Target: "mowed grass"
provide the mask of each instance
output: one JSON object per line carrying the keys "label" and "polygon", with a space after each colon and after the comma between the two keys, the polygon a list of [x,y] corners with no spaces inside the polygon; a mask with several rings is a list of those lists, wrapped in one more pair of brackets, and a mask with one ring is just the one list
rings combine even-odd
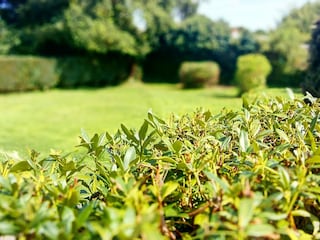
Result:
{"label": "mowed grass", "polygon": [[[196,90],[181,90],[177,85],[141,84],[129,84],[121,86],[98,89],[60,90],[57,89],[43,92],[16,93],[0,95],[0,150],[9,151],[17,151],[24,156],[31,148],[46,154],[52,149],[68,152],[76,150],[75,146],[79,143],[78,137],[82,128],[86,130],[90,135],[107,131],[112,134],[123,124],[130,128],[138,129],[147,116],[147,112],[151,109],[157,116],[167,119],[171,113],[179,115],[190,113],[201,107],[214,113],[218,113],[224,108],[232,110],[240,110],[242,105],[242,99],[237,97],[237,89],[228,87],[218,87],[210,89]],[[265,92],[272,96],[288,96],[285,89],[270,89]]]}

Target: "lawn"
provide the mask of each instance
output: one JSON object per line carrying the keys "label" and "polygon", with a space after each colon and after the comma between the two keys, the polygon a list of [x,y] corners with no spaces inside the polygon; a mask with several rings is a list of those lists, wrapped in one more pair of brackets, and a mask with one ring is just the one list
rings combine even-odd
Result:
{"label": "lawn", "polygon": [[[241,98],[236,97],[237,93],[236,88],[226,87],[218,87],[210,89],[196,90],[181,90],[177,85],[141,84],[137,84],[99,89],[59,90],[58,89],[42,92],[17,93],[0,95],[0,123],[1,127],[0,138],[0,150],[15,151],[25,154],[28,149],[34,149],[47,154],[51,148],[68,152],[76,149],[81,128],[85,129],[90,134],[107,131],[112,134],[118,129],[121,123],[131,128],[138,128],[146,117],[148,110],[152,109],[155,114],[165,119],[172,113],[180,115],[191,112],[200,107],[217,113],[224,108],[232,110],[240,110],[242,103]],[[266,94],[272,96],[287,96],[286,89],[267,89]]]}

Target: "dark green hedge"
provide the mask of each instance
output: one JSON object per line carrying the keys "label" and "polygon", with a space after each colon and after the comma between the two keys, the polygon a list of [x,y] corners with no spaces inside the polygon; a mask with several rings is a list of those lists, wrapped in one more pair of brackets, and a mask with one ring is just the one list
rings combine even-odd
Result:
{"label": "dark green hedge", "polygon": [[1,66],[0,71],[0,92],[6,92],[23,91],[36,90],[40,89],[42,90],[54,87],[58,81],[58,76],[55,69],[56,64],[55,60],[51,59],[31,56],[0,56],[0,63]]}
{"label": "dark green hedge", "polygon": [[208,86],[217,85],[219,81],[219,79],[220,69],[218,64],[214,62],[210,61],[206,61],[202,62],[183,62],[180,68],[179,73],[180,80],[183,85],[184,88],[202,88]]}
{"label": "dark green hedge", "polygon": [[57,59],[57,68],[60,76],[60,80],[58,86],[62,88],[87,87],[100,87],[105,86],[116,85],[125,81],[130,75],[133,62],[129,57],[117,55],[109,55],[105,56],[73,56],[61,58]]}

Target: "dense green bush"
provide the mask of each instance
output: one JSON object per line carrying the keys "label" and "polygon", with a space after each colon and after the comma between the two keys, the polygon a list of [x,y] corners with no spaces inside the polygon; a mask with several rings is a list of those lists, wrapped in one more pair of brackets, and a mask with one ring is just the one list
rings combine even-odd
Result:
{"label": "dense green bush", "polygon": [[57,66],[60,78],[58,87],[65,88],[84,87],[96,87],[116,85],[125,81],[129,77],[132,65],[132,60],[124,56],[110,54],[106,56],[74,56],[59,58],[58,61],[58,66]]}
{"label": "dense green bush", "polygon": [[266,83],[266,79],[268,75],[271,71],[271,66],[269,62],[266,57],[260,54],[248,54],[239,57],[237,61],[237,67],[236,74],[235,78],[241,94],[255,88],[265,87]]}
{"label": "dense green bush", "polygon": [[58,76],[56,72],[56,64],[55,60],[51,59],[31,56],[0,56],[0,63],[1,67],[0,70],[0,92],[26,91],[31,90],[42,89],[40,90],[47,89],[53,87],[57,84],[58,80]]}
{"label": "dense green bush", "polygon": [[47,157],[42,157],[33,150],[27,159],[18,159],[7,154],[0,156],[0,235],[13,235],[22,239],[293,239],[320,239],[320,207],[319,200],[320,186],[320,126],[319,122],[320,100],[311,99],[308,106],[301,100],[290,101],[279,99],[260,100],[252,105],[245,102],[242,112],[225,111],[213,116],[209,111],[198,110],[192,115],[172,116],[167,123],[150,112],[140,128],[136,130],[127,129],[124,125],[113,135],[106,133],[100,135],[96,134],[91,138],[83,131],[81,137],[81,146],[87,149],[88,153],[84,156],[69,154],[64,155],[54,151]]}
{"label": "dense green bush", "polygon": [[179,70],[179,74],[180,80],[183,85],[184,88],[204,88],[202,87],[217,85],[219,81],[219,77],[220,71],[218,63],[207,61],[205,62],[183,62]]}

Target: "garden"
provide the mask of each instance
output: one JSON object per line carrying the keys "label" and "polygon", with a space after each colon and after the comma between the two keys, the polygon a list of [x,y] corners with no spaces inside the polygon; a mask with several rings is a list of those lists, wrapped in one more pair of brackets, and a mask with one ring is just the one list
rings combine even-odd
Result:
{"label": "garden", "polygon": [[[147,239],[264,239],[277,240],[320,239],[320,83],[319,74],[320,44],[319,39],[320,25],[316,24],[311,31],[305,27],[312,24],[320,6],[319,2],[308,3],[301,7],[292,9],[279,23],[276,29],[269,32],[259,31],[253,32],[240,27],[240,36],[234,38],[228,22],[211,20],[197,13],[200,2],[188,0],[172,1],[117,1],[102,0],[89,2],[82,1],[44,0],[40,5],[36,0],[21,1],[9,1],[0,7],[0,115],[0,239]],[[136,15],[146,23],[143,29],[133,22]],[[176,22],[169,12],[174,12],[180,21]]]}

